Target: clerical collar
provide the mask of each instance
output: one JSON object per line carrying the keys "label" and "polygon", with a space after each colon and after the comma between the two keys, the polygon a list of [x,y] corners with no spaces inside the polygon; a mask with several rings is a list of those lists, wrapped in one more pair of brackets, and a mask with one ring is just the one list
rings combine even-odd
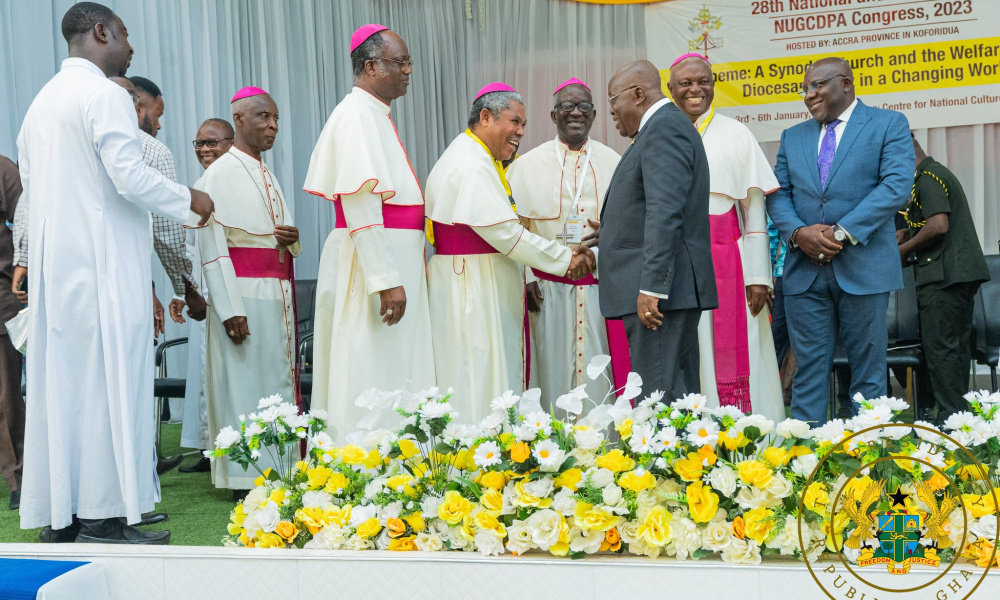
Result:
{"label": "clerical collar", "polygon": [[361,97],[367,100],[377,107],[384,114],[389,115],[391,110],[389,105],[386,104],[381,100],[372,94],[360,87],[354,85],[352,92],[356,93]]}
{"label": "clerical collar", "polygon": [[242,161],[247,161],[252,163],[255,165],[264,166],[263,157],[259,160],[233,145],[230,148],[229,152],[233,153],[236,157]]}

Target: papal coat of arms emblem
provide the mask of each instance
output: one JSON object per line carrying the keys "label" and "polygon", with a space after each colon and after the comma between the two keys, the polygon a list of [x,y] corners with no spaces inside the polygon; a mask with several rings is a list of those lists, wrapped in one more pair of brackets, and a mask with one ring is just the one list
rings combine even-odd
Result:
{"label": "papal coat of arms emblem", "polygon": [[689,50],[693,52],[700,51],[704,56],[708,57],[708,51],[714,49],[723,47],[723,37],[710,35],[714,32],[720,29],[723,24],[721,18],[713,16],[707,6],[703,6],[697,17],[688,21],[688,29],[698,37],[689,40],[688,44]]}

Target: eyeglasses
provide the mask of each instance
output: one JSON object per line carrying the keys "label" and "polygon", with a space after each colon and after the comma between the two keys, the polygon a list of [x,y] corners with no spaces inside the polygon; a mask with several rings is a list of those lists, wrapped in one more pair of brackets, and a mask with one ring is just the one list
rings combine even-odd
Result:
{"label": "eyeglasses", "polygon": [[564,101],[555,105],[554,108],[564,113],[571,113],[575,108],[579,108],[580,112],[587,114],[594,110],[594,104],[587,102],[578,102]]}
{"label": "eyeglasses", "polygon": [[624,93],[629,90],[640,87],[639,85],[632,85],[620,91],[619,93],[612,96],[607,99],[609,104],[612,104],[616,98]]}
{"label": "eyeglasses", "polygon": [[815,81],[807,85],[804,83],[798,93],[802,96],[806,96],[811,92],[815,92],[822,87],[834,79],[841,77],[846,78],[847,77],[841,74],[822,80]]}
{"label": "eyeglasses", "polygon": [[409,60],[403,61],[390,58],[386,57],[380,57],[379,60],[387,60],[401,65],[401,68],[408,68],[412,69],[414,63],[413,60]]}
{"label": "eyeglasses", "polygon": [[191,142],[196,150],[202,148],[203,146],[211,149],[215,149],[221,141],[229,141],[235,138],[224,138],[220,139],[215,139],[195,140]]}

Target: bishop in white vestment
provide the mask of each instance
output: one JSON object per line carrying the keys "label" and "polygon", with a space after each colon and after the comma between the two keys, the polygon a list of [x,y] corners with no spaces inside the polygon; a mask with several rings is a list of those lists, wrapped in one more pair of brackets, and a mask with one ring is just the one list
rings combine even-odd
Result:
{"label": "bishop in white vestment", "polygon": [[[584,235],[593,232],[590,222],[597,222],[608,185],[620,158],[614,150],[588,136],[596,115],[590,88],[574,77],[556,88],[551,116],[557,128],[557,137],[520,156],[508,169],[507,177],[521,217],[527,219],[527,230],[546,239],[568,245],[580,244]],[[541,387],[541,403],[550,413],[555,410],[554,403],[559,396],[580,385],[586,385],[588,396],[599,403],[610,391],[609,381],[603,377],[591,381],[585,371],[594,355],[609,354],[608,326],[619,322],[606,322],[600,311],[596,273],[575,282],[534,268],[526,271],[531,340],[531,354],[529,387]],[[628,357],[627,340],[622,327],[623,355]],[[533,306],[533,295],[541,296]]]}
{"label": "bishop in white vestment", "polygon": [[[365,25],[352,36],[351,55],[355,70],[355,86],[330,115],[313,152],[303,189],[333,202],[335,225],[322,250],[318,274],[313,359],[312,407],[329,412],[329,432],[339,444],[357,428],[360,421],[373,413],[354,402],[367,389],[420,391],[434,386],[435,376],[424,255],[424,201],[420,186],[390,116],[389,102],[405,94],[411,69],[407,47],[397,35],[381,25]],[[389,425],[388,421],[366,424],[372,427]]]}
{"label": "bishop in white vestment", "polygon": [[485,86],[476,97],[470,118],[470,128],[455,138],[433,168],[427,181],[427,215],[432,224],[436,254],[429,260],[428,275],[435,362],[439,387],[455,389],[451,401],[465,422],[476,422],[491,412],[491,401],[508,389],[518,393],[526,388],[527,341],[525,337],[524,265],[561,276],[583,277],[590,269],[582,266],[594,256],[586,249],[577,250],[527,231],[519,219],[500,161],[509,160],[523,134],[524,110],[522,97],[507,85],[496,83]]}
{"label": "bishop in white vestment", "polygon": [[[258,88],[242,88],[233,99],[233,114],[236,136],[233,147],[209,167],[197,185],[216,198],[216,211],[208,226],[198,231],[198,242],[210,303],[206,326],[206,360],[205,373],[209,432],[214,435],[228,425],[239,431],[239,416],[257,412],[260,399],[277,393],[291,403],[297,398],[296,363],[296,326],[292,276],[293,257],[300,255],[301,247],[282,190],[259,155],[270,148],[277,133],[277,108],[270,96]],[[260,473],[221,458],[212,463],[212,482],[219,488],[249,490]],[[259,468],[275,467],[263,455]]]}
{"label": "bishop in white vestment", "polygon": [[134,104],[126,91],[116,84],[92,61],[75,55],[63,61],[60,72],[44,86],[30,106],[17,141],[24,202],[28,203],[32,251],[29,257],[29,295],[31,303],[29,330],[26,423],[22,496],[20,514],[22,528],[68,529],[75,516],[90,520],[124,518],[134,524],[160,500],[154,465],[153,372],[151,265],[152,241],[150,210],[176,221],[187,220],[193,194],[144,164]]}
{"label": "bishop in white vestment", "polygon": [[704,312],[699,323],[700,370],[702,393],[708,397],[710,405],[732,405],[744,411],[763,415],[777,422],[786,418],[766,299],[768,290],[772,288],[765,196],[778,189],[779,185],[767,160],[750,130],[740,122],[715,112],[711,105],[714,95],[714,83],[710,65],[704,57],[694,54],[681,57],[671,68],[669,89],[678,107],[690,117],[702,136],[711,174],[709,207],[713,254],[720,305],[718,309]]}

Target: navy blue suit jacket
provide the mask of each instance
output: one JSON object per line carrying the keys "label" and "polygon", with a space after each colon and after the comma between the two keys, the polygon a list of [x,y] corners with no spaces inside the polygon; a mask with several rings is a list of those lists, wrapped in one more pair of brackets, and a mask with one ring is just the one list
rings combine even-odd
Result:
{"label": "navy blue suit jacket", "polygon": [[859,100],[845,127],[830,170],[825,188],[821,188],[818,166],[818,150],[821,126],[814,118],[783,131],[775,171],[781,188],[767,198],[768,213],[786,243],[796,228],[820,223],[831,225],[838,224],[858,240],[858,245],[845,240],[843,250],[826,266],[815,265],[803,252],[793,249],[786,256],[783,277],[784,294],[802,294],[811,286],[821,268],[832,268],[839,286],[847,293],[861,295],[889,292],[904,287],[893,216],[906,204],[910,194],[915,166],[914,153],[906,117],[899,112],[869,107]]}

